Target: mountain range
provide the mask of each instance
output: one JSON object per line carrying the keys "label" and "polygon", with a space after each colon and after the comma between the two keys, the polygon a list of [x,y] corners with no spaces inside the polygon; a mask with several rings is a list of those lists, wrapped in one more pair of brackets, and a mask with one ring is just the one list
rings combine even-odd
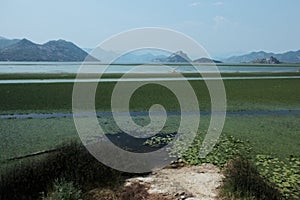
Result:
{"label": "mountain range", "polygon": [[252,63],[256,61],[256,60],[263,59],[272,58],[270,57],[276,58],[279,62],[284,63],[300,63],[300,50],[296,51],[290,51],[283,53],[278,54],[272,53],[273,52],[268,53],[264,51],[255,52],[251,52],[251,53],[239,56],[233,56],[229,58],[222,60],[226,63]]}
{"label": "mountain range", "polygon": [[[155,63],[185,63],[189,62],[204,63],[211,63],[213,62],[218,63],[222,63],[219,61],[214,60],[207,58],[202,58],[195,60],[194,61],[190,59],[188,55],[182,51],[179,51],[172,53],[160,50],[155,50],[143,49],[136,51],[126,53],[122,55],[120,55],[112,51],[106,51],[100,48],[96,48],[95,50],[87,48],[83,49],[88,53],[92,53],[92,55],[98,59],[99,59],[105,63],[110,63],[113,59],[113,63],[118,64],[125,64],[127,63],[132,64]],[[118,58],[115,61],[114,58]]]}
{"label": "mountain range", "polygon": [[10,40],[3,37],[0,37],[0,49],[2,49],[6,47],[10,46],[20,41],[21,40],[17,39]]}
{"label": "mountain range", "polygon": [[209,58],[201,58],[194,60],[191,59],[187,54],[182,51],[178,51],[176,52],[171,54],[167,57],[163,58],[154,59],[153,62],[170,63],[204,63],[221,63],[221,61],[214,60]]}
{"label": "mountain range", "polygon": [[60,62],[75,62],[84,61],[87,56],[91,62],[97,60],[91,57],[88,57],[88,53],[84,51],[80,48],[71,42],[63,40],[50,41],[44,44],[37,44],[30,41],[26,39],[18,40],[11,40],[0,38],[0,61],[37,61]]}
{"label": "mountain range", "polygon": [[3,37],[0,37],[0,61],[32,61],[67,62],[81,62],[87,59],[89,61],[94,61],[109,62],[113,58],[119,58],[114,63],[184,63],[188,62],[201,63],[222,63],[220,62],[229,63],[262,63],[266,64],[289,63],[300,63],[300,50],[287,52],[278,54],[270,52],[261,51],[257,52],[252,52],[248,54],[226,58],[220,61],[209,58],[200,58],[193,60],[184,52],[180,50],[176,52],[167,54],[163,53],[159,54],[150,52],[134,53],[128,53],[119,57],[118,56],[117,52],[108,51],[98,48],[95,51],[95,55],[100,55],[96,57],[88,56],[92,49],[82,49],[71,42],[63,40],[56,40],[50,41],[44,44],[37,44],[25,39],[7,39]]}
{"label": "mountain range", "polygon": [[134,52],[132,52],[123,55],[117,58],[114,62],[115,63],[132,63],[136,64],[141,63],[155,63],[155,60],[162,59],[164,59],[168,57],[165,55],[157,55],[153,53],[149,52],[142,52],[138,53]]}

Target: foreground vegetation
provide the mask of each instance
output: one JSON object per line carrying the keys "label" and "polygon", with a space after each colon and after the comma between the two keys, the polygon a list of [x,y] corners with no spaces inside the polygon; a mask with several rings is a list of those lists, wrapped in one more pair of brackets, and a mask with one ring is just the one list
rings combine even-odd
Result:
{"label": "foreground vegetation", "polygon": [[[76,78],[77,73],[63,73],[59,74],[51,73],[26,73],[22,74],[18,73],[1,73],[0,76],[0,80],[16,80],[37,79],[41,80],[54,79],[72,79]],[[243,76],[243,77],[256,76],[299,76],[300,72],[282,72],[278,73],[262,72],[249,72],[237,73],[239,72],[233,73],[229,73],[225,72],[227,73],[221,73],[222,78],[223,77],[236,77]],[[144,74],[127,74],[128,77],[133,78],[154,78],[163,77],[174,77],[174,73],[160,73],[162,74],[156,73],[146,73]],[[106,73],[101,75],[101,78],[118,78],[122,77],[123,73]],[[91,79],[95,78],[99,78],[99,74],[92,74],[86,73],[85,76],[81,75],[81,78],[91,78]],[[201,77],[201,74],[195,73],[191,73],[185,72],[187,73],[182,73],[183,76],[188,77]],[[214,77],[216,75],[213,73],[205,73]],[[269,65],[268,65],[264,67],[269,67]]]}
{"label": "foreground vegetation", "polygon": [[193,144],[183,157],[186,161],[188,163],[195,165],[203,163],[211,163],[218,166],[223,169],[225,176],[224,184],[221,190],[221,195],[223,195],[225,199],[272,199],[299,199],[300,195],[300,156],[292,155],[285,158],[280,158],[274,155],[270,156],[266,150],[265,154],[256,154],[255,146],[252,146],[250,142],[245,142],[232,136],[222,136],[218,143],[215,147],[212,152],[208,154],[205,158],[201,159],[197,157],[201,143],[202,143],[201,137],[196,139]]}
{"label": "foreground vegetation", "polygon": [[[300,129],[299,125],[300,115],[245,115],[241,116],[237,115],[228,115],[224,126],[222,135],[234,136],[235,138],[248,143],[252,147],[253,155],[264,154],[277,157],[283,159],[288,158],[292,155],[296,156],[300,156]],[[0,141],[2,141],[0,147],[1,156],[0,161],[9,158],[24,155],[42,150],[54,148],[57,144],[61,144],[72,139],[79,139],[72,118],[51,118],[49,119],[4,119],[0,120]],[[120,132],[111,117],[100,117],[99,122],[106,133],[116,133]],[[180,117],[175,115],[167,117],[170,118],[162,132],[169,133],[176,132]],[[210,117],[207,115],[202,115],[199,129],[199,133],[204,135],[206,133]],[[148,116],[140,116],[132,118],[141,125],[149,123]]]}
{"label": "foreground vegetation", "polygon": [[76,187],[80,188],[84,191],[97,187],[118,187],[120,179],[120,173],[105,166],[92,157],[87,150],[83,146],[76,142],[61,146],[58,152],[32,160],[28,160],[2,170],[0,177],[0,199],[18,200],[23,199],[38,199],[43,192],[51,191],[51,187],[55,180],[62,179],[73,183]]}
{"label": "foreground vegetation", "polygon": [[[300,85],[300,79],[270,79],[266,80],[224,80],[226,90],[228,111],[251,110],[269,110],[292,109],[299,109],[300,95],[300,88],[295,86]],[[73,83],[55,83],[51,84],[0,84],[0,111],[2,114],[23,113],[28,113],[71,112],[72,106],[72,97]],[[138,89],[134,94],[132,98],[130,107],[132,111],[145,111],[149,109],[149,105],[156,103],[164,105],[167,110],[179,110],[178,103],[173,93],[161,86],[153,84],[148,84]],[[95,102],[97,111],[110,111],[111,95],[116,82],[106,82],[98,85]],[[200,110],[205,111],[209,111],[211,106],[209,94],[206,86],[203,81],[190,81],[191,84],[200,102]]]}
{"label": "foreground vegetation", "polygon": [[[79,143],[79,139],[72,118],[25,119],[0,119],[0,199],[24,199],[28,197],[35,199],[42,197],[48,199],[59,198],[67,193],[73,194],[72,198],[84,198],[87,191],[95,187],[103,187],[114,192],[119,191],[118,199],[123,195],[128,197],[128,193],[123,193],[112,186],[118,186],[123,180],[121,174],[100,164],[91,157]],[[204,160],[198,157],[199,150],[208,127],[210,115],[202,115],[198,134],[190,148],[182,155],[182,159],[188,164],[197,165],[206,162],[214,164],[223,169],[226,177],[222,191],[223,198],[235,199],[300,199],[300,128],[299,123],[300,115],[292,114],[277,115],[273,114],[259,115],[254,114],[248,115],[228,115],[224,127],[222,136],[212,152]],[[228,107],[228,111],[255,110],[299,110],[300,94],[300,79],[271,79],[267,80],[225,80]],[[30,113],[71,112],[71,106],[72,84],[54,83],[56,84],[0,84],[0,114]],[[141,88],[134,93],[130,105],[132,111],[147,111],[152,104],[160,103],[169,111],[179,110],[179,106],[173,94],[163,87],[152,84]],[[115,82],[99,84],[97,92],[96,107],[98,111],[110,111],[110,98]],[[199,99],[201,111],[210,110],[210,100],[207,89],[203,81],[190,81]],[[7,159],[24,155],[48,149],[56,148],[58,144],[62,147],[60,151],[46,155],[38,156],[33,159],[27,158],[20,161],[8,161]],[[107,133],[114,134],[121,133],[112,118],[108,116],[99,118],[99,122]],[[174,133],[178,127],[179,115],[170,115],[162,133]],[[150,122],[147,116],[133,117],[135,122],[144,126]],[[145,143],[145,145],[152,145],[163,142],[171,138],[158,137]],[[71,140],[78,141],[67,145],[62,145]],[[135,192],[131,191],[131,195]]]}
{"label": "foreground vegetation", "polygon": [[[242,156],[249,161],[250,167],[246,161],[239,164],[245,164],[245,170],[249,170],[257,176],[262,177],[265,182],[259,184],[266,184],[280,193],[281,197],[287,199],[296,199],[299,197],[300,185],[299,178],[300,170],[300,154],[299,150],[300,144],[300,138],[299,115],[281,115],[227,116],[225,125],[222,136],[212,152],[204,159],[199,159],[198,154],[203,138],[206,132],[210,118],[210,116],[201,116],[201,124],[198,134],[191,147],[185,153],[182,158],[188,163],[194,165],[198,165],[202,163],[211,163],[227,170],[226,163],[237,157]],[[2,165],[0,172],[4,173],[18,162],[8,162],[4,159],[23,155],[41,150],[55,148],[57,144],[72,140],[73,139],[79,141],[73,122],[72,118],[63,118],[57,119],[14,119],[0,120],[1,141],[7,141],[0,144]],[[255,191],[255,188],[250,187],[253,183],[249,184],[249,188],[244,188],[236,187],[241,184],[234,184],[236,180],[231,180],[226,186],[223,193],[229,196],[247,196],[255,196],[256,200],[261,194],[261,190]],[[99,118],[99,122],[107,133],[117,133],[120,131],[114,124],[111,118],[107,117]],[[170,122],[167,122],[167,128],[163,129],[163,132],[168,133],[173,132],[176,128],[179,116],[170,116]],[[137,116],[133,119],[141,125],[149,123],[148,117]],[[156,138],[155,140],[145,143],[145,145],[155,145],[156,142],[165,142],[164,138]],[[235,167],[236,173],[243,168]],[[55,180],[46,183],[51,186]],[[244,175],[240,181],[244,181],[245,177]],[[261,182],[261,177],[256,179]]]}
{"label": "foreground vegetation", "polygon": [[[100,188],[110,188],[113,194],[122,190],[120,187],[125,177],[119,172],[113,170],[103,165],[93,158],[81,144],[74,142],[69,144],[60,146],[57,152],[16,163],[12,165],[6,164],[2,168],[0,178],[0,199],[36,199],[41,196],[45,199],[61,199],[61,197],[72,200],[79,199],[88,194],[87,192],[95,187]],[[249,144],[232,136],[223,135],[214,149],[206,158],[198,158],[199,149],[204,135],[198,134],[191,147],[182,155],[182,159],[189,164],[196,165],[204,163],[211,163],[224,169],[225,180],[220,193],[223,199],[239,199],[243,198],[248,199],[299,199],[300,195],[300,181],[299,177],[300,161],[300,157],[296,157],[285,159],[272,158],[268,156],[261,155],[257,156],[253,156],[253,150]],[[134,197],[142,194],[135,191],[130,191]],[[114,199],[126,199],[119,196]],[[131,195],[126,193],[119,193],[122,195]],[[133,174],[128,174],[125,176],[133,176]]]}

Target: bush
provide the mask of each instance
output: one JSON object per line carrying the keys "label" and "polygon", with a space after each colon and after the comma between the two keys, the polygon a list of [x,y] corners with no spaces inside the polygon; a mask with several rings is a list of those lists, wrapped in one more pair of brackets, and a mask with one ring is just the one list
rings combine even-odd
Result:
{"label": "bush", "polygon": [[80,186],[83,190],[88,189],[91,187],[107,185],[117,185],[120,181],[120,172],[107,167],[102,164],[92,156],[89,153],[84,146],[76,142],[71,142],[71,143],[61,146],[57,153],[52,153],[38,159],[31,160],[22,164],[18,164],[2,173],[0,177],[0,199],[3,200],[7,199],[12,200],[16,199],[19,200],[25,199],[27,200],[39,198],[41,192],[47,191],[48,187],[52,185],[55,180],[64,178],[66,181],[73,182],[76,186]]}
{"label": "bush", "polygon": [[[251,164],[248,160],[241,157],[239,157],[230,161],[224,169],[224,173],[225,179],[223,184],[222,195],[229,197],[232,196],[238,196],[238,198],[253,197],[257,199],[261,199],[272,200],[282,199],[283,196],[275,186],[275,185],[269,182],[264,178],[260,175],[255,166]],[[232,193],[234,194],[227,194]]]}
{"label": "bush", "polygon": [[62,179],[61,181],[57,180],[54,183],[54,190],[51,194],[50,192],[47,197],[44,197],[41,199],[46,200],[82,200],[82,194],[81,190],[75,187],[73,183],[74,182],[67,182],[66,180]]}

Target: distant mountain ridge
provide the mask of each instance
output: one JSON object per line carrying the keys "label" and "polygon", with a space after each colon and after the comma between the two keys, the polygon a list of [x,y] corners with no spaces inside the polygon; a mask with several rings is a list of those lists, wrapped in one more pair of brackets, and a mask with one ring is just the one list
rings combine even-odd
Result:
{"label": "distant mountain ridge", "polygon": [[187,54],[182,51],[178,51],[174,53],[173,53],[167,57],[163,58],[157,58],[152,61],[154,62],[171,63],[183,63],[192,62],[190,58],[189,58]]}
{"label": "distant mountain ridge", "polygon": [[152,53],[148,53],[136,54],[130,53],[132,54],[126,54],[122,55],[117,59],[113,62],[116,63],[141,63],[139,64],[148,63],[154,63],[156,59],[157,60],[164,59],[167,57],[163,55],[153,55]]}
{"label": "distant mountain ridge", "polygon": [[20,41],[19,39],[11,39],[13,40],[7,39],[5,38],[0,36],[0,50],[4,48],[12,45]]}
{"label": "distant mountain ridge", "polygon": [[195,63],[223,63],[220,61],[208,58],[200,58],[193,61]]}
{"label": "distant mountain ridge", "polygon": [[154,60],[155,62],[170,63],[222,63],[221,61],[213,60],[215,59],[207,58],[203,57],[195,60],[190,59],[188,55],[182,51],[178,51],[174,53],[173,53],[169,56],[165,58],[162,58]]}
{"label": "distant mountain ridge", "polygon": [[31,62],[37,61],[60,62],[79,62],[84,61],[87,57],[91,61],[95,61],[97,60],[91,57],[87,55],[89,54],[71,42],[63,40],[50,41],[44,44],[36,44],[26,39],[23,39],[2,48],[0,48],[0,61],[33,61]]}
{"label": "distant mountain ridge", "polygon": [[284,63],[300,63],[300,50],[296,51],[290,51],[283,53],[278,54],[272,53],[273,52],[268,53],[264,51],[255,52],[251,52],[251,53],[239,56],[233,56],[229,58],[224,60],[224,62],[229,63],[250,63],[253,61],[260,59],[264,59],[268,58],[273,57],[279,60],[279,62]]}
{"label": "distant mountain ridge", "polygon": [[[32,61],[67,62],[82,62],[87,58],[88,61],[97,61],[108,62],[118,57],[118,53],[111,51],[106,51],[103,49],[96,48],[93,52],[94,57],[88,55],[92,49],[82,49],[71,42],[63,40],[50,41],[44,44],[37,44],[25,39],[8,39],[0,36],[0,61]],[[116,61],[116,63],[188,63],[223,63],[220,61],[209,58],[200,58],[193,60],[183,51],[180,50],[176,52],[168,54],[152,54],[151,52],[139,54],[126,54],[119,57]],[[266,64],[289,63],[300,63],[300,50],[296,51],[290,51],[283,53],[276,54],[276,53],[262,51],[250,53],[238,56],[234,56],[221,60],[225,63],[262,63]],[[276,59],[269,59],[274,58]]]}

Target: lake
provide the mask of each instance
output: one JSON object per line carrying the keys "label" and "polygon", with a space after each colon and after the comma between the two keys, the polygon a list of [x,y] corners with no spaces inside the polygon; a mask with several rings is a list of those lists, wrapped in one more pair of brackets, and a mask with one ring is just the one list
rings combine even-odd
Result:
{"label": "lake", "polygon": [[[50,62],[0,62],[0,74],[12,74],[35,73],[51,73],[55,74],[72,73],[77,73],[77,72],[81,65],[81,63]],[[221,73],[239,73],[264,72],[271,73],[294,72],[300,72],[300,65],[280,65],[276,66],[256,65],[231,65],[222,65],[217,67]],[[124,73],[134,68],[137,65],[110,65],[104,73]],[[171,67],[178,72],[185,73],[183,72],[188,72],[192,73],[197,71],[191,66],[185,65],[172,65]],[[211,72],[212,67],[208,65],[203,65],[195,67],[201,72]],[[107,65],[99,64],[86,64],[85,66],[91,69],[96,68],[102,67],[104,69]],[[162,72],[158,64],[157,69],[154,73],[158,73]]]}

